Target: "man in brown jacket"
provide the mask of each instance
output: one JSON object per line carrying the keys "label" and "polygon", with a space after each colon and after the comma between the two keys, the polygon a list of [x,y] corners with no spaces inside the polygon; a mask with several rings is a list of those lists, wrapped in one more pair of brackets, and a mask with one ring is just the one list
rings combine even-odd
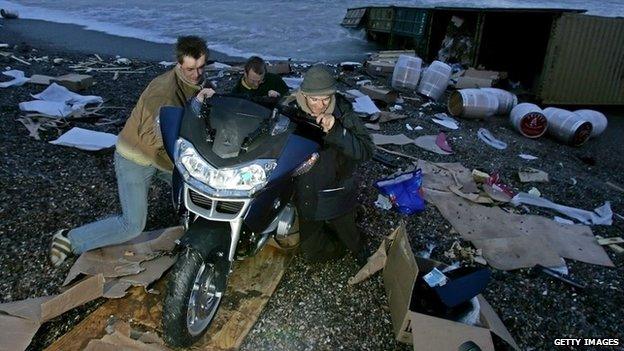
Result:
{"label": "man in brown jacket", "polygon": [[175,68],[157,77],[151,81],[140,97],[118,138],[114,157],[119,196],[123,214],[81,226],[72,230],[62,229],[53,235],[50,254],[50,262],[55,266],[59,266],[70,253],[78,254],[90,250],[127,241],[139,235],[146,225],[148,191],[153,178],[157,177],[169,183],[173,165],[165,151],[159,127],[158,118],[159,111],[162,106],[183,106],[191,98],[199,94],[202,98],[212,96],[214,90],[201,88],[204,78],[204,68],[208,54],[206,43],[203,39],[195,36],[178,37],[176,48],[177,62]]}

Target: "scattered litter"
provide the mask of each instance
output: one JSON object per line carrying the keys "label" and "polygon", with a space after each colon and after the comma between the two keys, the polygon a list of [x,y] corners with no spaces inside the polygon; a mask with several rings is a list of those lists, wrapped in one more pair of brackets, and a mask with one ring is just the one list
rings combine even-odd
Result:
{"label": "scattered litter", "polygon": [[522,183],[533,182],[549,182],[549,175],[545,172],[537,169],[531,168],[527,168],[518,172],[519,179]]}
{"label": "scattered litter", "polygon": [[446,134],[443,132],[441,132],[437,135],[436,140],[436,144],[439,148],[448,153],[452,155],[453,151],[447,140]]}
{"label": "scattered litter", "polygon": [[476,169],[473,169],[471,174],[472,174],[474,180],[478,183],[485,183],[490,177],[490,175],[486,173]]}
{"label": "scattered litter", "polygon": [[399,230],[405,227],[398,227],[388,236],[384,237],[379,247],[374,254],[369,257],[365,266],[360,269],[353,277],[349,278],[348,283],[350,285],[357,284],[367,279],[374,274],[382,269],[386,266],[387,256],[387,252],[395,238]]}
{"label": "scattered litter", "polygon": [[602,238],[598,239],[598,244],[603,246],[607,245],[620,244],[624,243],[624,239],[620,237],[612,237],[608,238]]}
{"label": "scattered litter", "polygon": [[570,178],[571,185],[575,186],[577,184],[577,180],[574,178]]}
{"label": "scattered litter", "polygon": [[117,140],[117,136],[113,134],[89,130],[77,127],[74,127],[57,139],[49,142],[52,144],[74,147],[82,150],[95,151],[112,147],[114,146]]}
{"label": "scattered litter", "polygon": [[282,78],[287,85],[290,89],[295,90],[299,89],[299,88],[303,81],[303,78],[299,77],[284,77]]}
{"label": "scattered litter", "polygon": [[349,90],[347,90],[346,93],[347,94],[354,98],[354,99],[360,97],[364,96],[366,95],[359,90],[353,89]]}
{"label": "scattered litter", "polygon": [[438,113],[434,115],[434,118],[432,118],[432,121],[438,124],[453,130],[455,130],[459,128],[459,124],[456,120],[449,116],[445,113]]}
{"label": "scattered litter", "polygon": [[353,110],[356,112],[368,114],[373,114],[381,112],[377,106],[374,103],[369,96],[363,96],[355,99],[355,101],[353,104]]}
{"label": "scattered litter", "polygon": [[160,61],[159,64],[160,65],[166,68],[166,67],[170,67],[176,65],[177,63],[178,62],[168,61]]}
{"label": "scattered litter", "polygon": [[44,131],[48,128],[54,128],[58,129],[64,122],[57,120],[46,118],[39,118],[21,117],[16,120],[23,124],[29,132],[29,136],[37,140],[40,140],[39,131]]}
{"label": "scattered litter", "polygon": [[365,80],[357,81],[356,84],[358,86],[362,86],[370,84],[372,84],[372,81],[367,79]]}
{"label": "scattered litter", "polygon": [[506,149],[508,144],[494,137],[490,131],[484,128],[480,128],[477,132],[477,135],[479,139],[480,139],[490,146],[497,149],[502,150]]}
{"label": "scattered litter", "polygon": [[610,187],[621,192],[624,192],[624,188],[623,188],[620,186],[611,182],[607,181],[605,184]]}
{"label": "scattered litter", "polygon": [[566,219],[558,216],[554,216],[553,220],[558,223],[572,225],[576,224],[572,220]]}
{"label": "scattered litter", "polygon": [[486,184],[492,187],[494,190],[502,192],[509,196],[510,198],[514,196],[515,194],[511,187],[504,183],[503,182],[498,172],[493,172],[490,177],[486,180]]}
{"label": "scattered litter", "polygon": [[421,126],[416,126],[414,129],[414,130],[419,131],[425,129]]}
{"label": "scattered litter", "polygon": [[557,211],[571,218],[573,218],[587,225],[611,225],[613,213],[611,209],[610,202],[606,201],[604,205],[595,209],[593,212],[554,203],[547,199],[540,197],[536,197],[526,193],[519,193],[512,198],[512,202],[516,207],[520,204],[524,204],[547,208]]}
{"label": "scattered litter", "polygon": [[0,347],[4,350],[26,350],[36,332],[43,323],[57,317],[65,312],[102,296],[104,287],[104,277],[99,274],[82,281],[59,295],[34,298],[6,303],[0,305],[0,323],[2,327],[0,331]]}
{"label": "scattered litter", "polygon": [[422,171],[419,169],[414,171],[378,181],[375,183],[375,187],[384,195],[387,196],[400,213],[408,215],[424,211],[425,207],[425,202],[422,197],[421,191],[422,177]]}
{"label": "scattered litter", "polygon": [[[616,244],[608,244],[608,247],[617,253],[620,254],[624,253],[624,248]],[[604,240],[604,238],[598,235],[596,235],[596,239],[598,239],[598,243],[600,244],[600,240]]]}
{"label": "scattered litter", "polygon": [[23,102],[19,103],[19,108],[23,111],[35,111],[53,117],[67,117],[73,113],[84,109],[85,105],[95,103],[99,104],[103,103],[103,99],[98,96],[83,96],[72,92],[56,83],[53,83],[41,93],[32,96],[38,100],[27,102]]}
{"label": "scattered litter", "polygon": [[538,157],[528,154],[519,154],[518,156],[523,159],[528,160],[534,160],[538,159]]}
{"label": "scattered litter", "polygon": [[62,58],[54,58],[53,60],[53,64],[58,65],[59,65],[64,62],[64,59]]}
{"label": "scattered litter", "polygon": [[128,66],[132,64],[132,61],[130,59],[117,56],[118,57],[115,61],[116,64],[119,64]]}
{"label": "scattered litter", "polygon": [[20,86],[24,84],[29,81],[29,78],[25,77],[25,75],[23,71],[19,70],[9,70],[7,71],[3,71],[2,74],[9,77],[12,77],[13,79],[9,81],[4,82],[0,82],[0,88],[6,88],[12,86]]}
{"label": "scattered litter", "polygon": [[544,273],[561,281],[574,287],[578,289],[584,289],[586,288],[585,284],[582,284],[575,281],[567,277],[565,277],[565,274],[562,274],[556,270],[552,268],[543,266],[538,264],[534,268]]}
{"label": "scattered litter", "polygon": [[408,122],[405,126],[407,130],[411,131],[415,130],[414,129]]}
{"label": "scattered litter", "polygon": [[10,57],[15,60],[23,64],[30,66],[31,64],[31,63],[17,57],[13,55],[10,56]]}
{"label": "scattered litter", "polygon": [[392,112],[401,111],[403,110],[403,107],[399,105],[395,105],[393,106],[392,106],[388,109]]}
{"label": "scattered litter", "polygon": [[365,127],[372,130],[379,131],[381,128],[379,124],[377,123],[364,123]]}
{"label": "scattered litter", "polygon": [[206,69],[209,70],[226,70],[232,68],[232,66],[230,65],[218,62],[214,62],[211,64],[206,66]]}
{"label": "scattered litter", "polygon": [[392,208],[392,204],[389,199],[386,196],[379,194],[378,193],[378,197],[374,204],[376,205],[376,207],[386,210],[390,210]]}
{"label": "scattered litter", "polygon": [[460,234],[464,240],[469,240],[478,249],[482,249],[483,256],[492,267],[503,270],[509,270],[526,267],[532,267],[537,264],[545,266],[561,266],[561,256],[588,263],[613,267],[613,263],[603,249],[596,242],[590,228],[582,225],[563,225],[541,216],[508,213],[497,207],[489,207],[471,202],[448,192],[429,190],[426,177],[424,187],[428,189],[425,193],[425,199],[431,201]]}
{"label": "scattered litter", "polygon": [[418,256],[424,258],[430,258],[431,255],[436,246],[435,244],[430,243],[426,245],[426,249],[418,253]]}
{"label": "scattered litter", "polygon": [[362,63],[358,62],[348,61],[344,61],[346,62],[341,62],[340,65],[341,67],[346,66],[354,66],[358,67],[362,66]]}
{"label": "scattered litter", "polygon": [[433,287],[442,286],[446,284],[449,280],[447,276],[439,270],[437,268],[433,268],[431,271],[423,276],[423,280],[426,282],[429,287]]}
{"label": "scattered litter", "polygon": [[541,197],[541,193],[537,188],[533,187],[527,192],[527,193],[533,196],[537,197]]}
{"label": "scattered litter", "polygon": [[377,114],[379,115],[378,122],[381,123],[385,123],[391,121],[407,118],[407,115],[394,113],[392,112],[382,111]]}

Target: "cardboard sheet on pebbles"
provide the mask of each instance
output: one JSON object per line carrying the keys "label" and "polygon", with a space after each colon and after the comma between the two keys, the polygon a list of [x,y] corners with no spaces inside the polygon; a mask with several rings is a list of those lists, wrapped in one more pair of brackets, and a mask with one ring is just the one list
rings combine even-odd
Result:
{"label": "cardboard sheet on pebbles", "polygon": [[[563,262],[562,257],[593,264],[613,267],[613,263],[599,244],[588,226],[560,224],[548,218],[535,215],[522,215],[509,213],[496,206],[490,207],[475,203],[444,189],[452,186],[463,185],[467,188],[474,186],[466,177],[468,170],[459,168],[455,165],[443,164],[434,164],[422,162],[418,164],[423,166],[423,184],[426,200],[434,204],[445,218],[460,234],[464,240],[471,241],[477,249],[482,249],[483,255],[491,266],[497,269],[506,270],[532,267],[538,264],[549,267],[561,266]],[[441,167],[442,171],[433,172]]]}
{"label": "cardboard sheet on pebbles", "polygon": [[175,241],[183,235],[183,227],[173,227],[168,229],[146,232],[126,243],[86,252],[78,258],[70,270],[64,284],[66,286],[82,274],[92,276],[76,284],[61,294],[54,296],[47,296],[0,304],[0,350],[25,350],[28,346],[41,324],[62,314],[69,310],[101,297],[118,298],[126,295],[126,290],[132,286],[146,287],[161,277],[163,273],[175,263],[176,257],[166,254],[175,247]]}

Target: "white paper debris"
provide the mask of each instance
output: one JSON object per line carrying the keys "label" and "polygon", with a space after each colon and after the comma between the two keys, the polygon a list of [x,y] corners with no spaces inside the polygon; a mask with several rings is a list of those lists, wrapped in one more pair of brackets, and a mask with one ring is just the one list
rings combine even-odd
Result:
{"label": "white paper debris", "polygon": [[408,123],[405,125],[407,130],[412,131],[415,129]]}
{"label": "white paper debris", "polygon": [[528,160],[534,160],[538,159],[538,157],[528,154],[519,154],[518,156],[523,159]]}
{"label": "white paper debris", "polygon": [[168,67],[176,65],[176,62],[168,61],[160,61],[159,64],[160,65],[164,67]]}
{"label": "white paper debris", "polygon": [[477,137],[490,146],[499,150],[503,150],[507,148],[507,143],[504,142],[500,140],[493,136],[491,132],[487,129],[483,128],[480,128],[477,132]]}
{"label": "white paper debris", "polygon": [[95,151],[107,148],[114,146],[117,140],[117,136],[113,134],[95,131],[74,127],[57,139],[49,142],[52,144],[74,147],[82,150]]}
{"label": "white paper debris", "polygon": [[3,74],[3,75],[14,78],[13,80],[5,82],[1,82],[0,84],[0,88],[6,88],[12,86],[20,86],[24,84],[29,81],[29,78],[25,77],[25,75],[23,71],[19,70],[8,70],[1,73]]}
{"label": "white paper debris", "polygon": [[432,121],[438,124],[453,130],[455,130],[459,128],[459,122],[451,117],[444,113],[439,113],[434,115],[434,117]]}
{"label": "white paper debris", "polygon": [[19,103],[19,108],[23,111],[34,111],[54,117],[66,117],[72,113],[83,109],[87,104],[96,103],[102,103],[103,99],[99,96],[85,96],[77,94],[58,84],[53,83],[41,93],[32,96],[38,100],[27,102],[23,102]]}
{"label": "white paper debris", "polygon": [[386,210],[390,210],[392,208],[392,204],[389,199],[385,196],[380,194],[378,194],[378,197],[374,204],[376,205],[376,207]]}
{"label": "white paper debris", "polygon": [[525,193],[519,193],[511,199],[511,203],[517,206],[520,204],[524,204],[553,209],[571,218],[573,218],[587,225],[611,225],[613,213],[610,206],[610,202],[606,201],[604,205],[594,210],[594,212],[589,211],[554,203],[551,201],[542,197],[538,197]]}
{"label": "white paper debris", "polygon": [[368,114],[372,114],[381,112],[374,103],[369,96],[363,96],[355,99],[355,101],[353,104],[353,110],[356,112],[364,113]]}
{"label": "white paper debris", "polygon": [[283,78],[282,78],[289,88],[294,90],[299,89],[300,86],[303,81],[303,78],[295,77],[285,77]]}
{"label": "white paper debris", "polygon": [[558,223],[565,224],[574,225],[575,223],[571,220],[563,218],[558,216],[554,216],[553,220]]}
{"label": "white paper debris", "polygon": [[341,68],[343,66],[361,66],[363,65],[359,62],[347,61],[343,62],[341,62],[340,64]]}
{"label": "white paper debris", "polygon": [[367,79],[368,80],[363,80],[356,82],[357,87],[358,86],[361,86],[369,84],[372,84],[372,81]]}
{"label": "white paper debris", "polygon": [[414,130],[419,131],[425,129],[421,126],[416,126],[414,129]]}

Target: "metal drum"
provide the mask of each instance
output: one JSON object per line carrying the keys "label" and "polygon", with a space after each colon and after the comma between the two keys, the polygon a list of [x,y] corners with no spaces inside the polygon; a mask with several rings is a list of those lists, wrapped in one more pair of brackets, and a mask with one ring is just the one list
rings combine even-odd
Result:
{"label": "metal drum", "polygon": [[570,111],[557,108],[550,107],[543,110],[548,121],[549,127],[549,134],[561,142],[569,144],[573,146],[579,146],[586,142],[590,138],[592,131],[592,124],[588,121],[580,116]]}
{"label": "metal drum", "polygon": [[518,100],[516,95],[505,90],[497,88],[483,88],[479,90],[493,94],[497,97],[499,102],[498,107],[497,114],[502,115],[509,114],[512,109],[518,104]]}
{"label": "metal drum", "polygon": [[499,101],[496,95],[478,89],[463,89],[452,92],[448,101],[448,110],[451,115],[466,118],[484,118],[493,116],[497,111],[499,107]]}
{"label": "metal drum", "polygon": [[521,103],[512,108],[510,115],[510,121],[514,128],[524,136],[528,138],[539,138],[546,132],[549,127],[549,124],[545,115],[540,107],[534,104],[528,103]]}
{"label": "metal drum", "polygon": [[608,122],[606,116],[600,112],[593,110],[584,109],[582,110],[573,111],[582,118],[588,120],[592,125],[592,130],[591,137],[593,138],[603,133],[607,126]]}

